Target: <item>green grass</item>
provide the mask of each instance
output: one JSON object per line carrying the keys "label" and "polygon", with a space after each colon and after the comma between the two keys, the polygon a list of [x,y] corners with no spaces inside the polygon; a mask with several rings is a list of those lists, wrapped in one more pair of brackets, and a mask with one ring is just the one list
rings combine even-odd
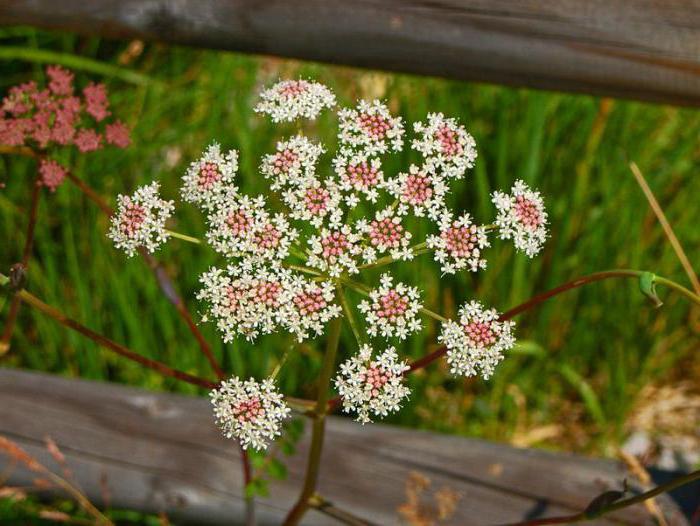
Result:
{"label": "green grass", "polygon": [[[409,122],[422,119],[429,110],[460,118],[476,138],[479,150],[478,164],[467,180],[456,184],[450,203],[487,223],[495,215],[487,194],[494,189],[508,189],[517,177],[539,188],[547,200],[552,229],[545,251],[533,260],[514,253],[509,243],[496,241],[487,252],[490,267],[483,272],[443,278],[427,255],[394,270],[397,277],[421,285],[428,308],[451,315],[460,303],[474,297],[503,311],[535,294],[582,274],[617,267],[648,269],[686,284],[686,278],[627,165],[634,159],[645,174],[693,262],[700,256],[698,149],[700,114],[691,110],[616,100],[607,118],[601,117],[601,99],[363,71],[226,53],[149,45],[132,64],[119,66],[117,58],[128,44],[15,28],[0,31],[0,45],[30,50],[9,61],[0,51],[0,90],[31,78],[40,78],[43,59],[34,49],[90,59],[77,75],[78,83],[104,78],[110,89],[114,113],[133,126],[134,145],[125,151],[106,150],[83,158],[66,153],[75,173],[113,202],[117,193],[129,193],[138,185],[159,179],[167,197],[176,199],[183,169],[213,140],[240,150],[242,189],[249,193],[265,192],[266,184],[256,172],[260,156],[272,149],[280,134],[251,110],[260,87],[280,77],[304,75],[317,78],[335,89],[341,102],[348,105],[358,96],[381,96]],[[566,430],[545,445],[600,452],[624,439],[625,422],[641,388],[648,383],[665,383],[699,373],[689,366],[698,341],[688,328],[690,311],[685,301],[663,291],[665,306],[655,311],[631,282],[603,282],[564,295],[518,318],[519,346],[488,382],[449,378],[443,363],[411,378],[412,400],[389,422],[505,441],[526,429],[556,423]],[[208,374],[207,364],[172,306],[163,298],[143,261],[115,251],[105,236],[109,221],[73,187],[67,184],[42,200],[28,290],[87,325],[149,357],[160,359],[188,372]],[[163,378],[101,350],[91,342],[24,307],[10,353],[0,359],[0,364],[191,393],[192,387]],[[0,176],[8,185],[0,194],[0,268],[6,269],[20,257],[34,164],[32,160],[1,156]],[[268,374],[292,342],[285,336],[267,336],[254,343],[223,345],[211,325],[202,329],[226,369],[242,376]],[[219,260],[208,249],[172,240],[157,256],[166,266],[194,313],[199,307],[194,299],[199,274]],[[312,396],[323,342],[316,340],[293,351],[278,377],[284,393]],[[203,217],[192,207],[178,202],[175,230],[195,235],[203,234]],[[415,358],[433,347],[438,327],[429,321],[423,334],[398,347],[401,355]],[[328,114],[308,130],[333,146],[335,126]],[[407,152],[386,162],[388,174],[406,167],[415,155]],[[355,350],[354,339],[348,330],[342,337],[342,357]],[[94,60],[109,67],[94,69]]]}

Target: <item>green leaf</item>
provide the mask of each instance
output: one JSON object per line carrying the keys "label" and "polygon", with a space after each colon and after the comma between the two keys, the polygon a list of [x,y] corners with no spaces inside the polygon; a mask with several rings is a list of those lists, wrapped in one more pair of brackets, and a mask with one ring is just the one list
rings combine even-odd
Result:
{"label": "green leaf", "polygon": [[655,274],[649,272],[645,272],[641,274],[639,280],[639,284],[640,290],[653,304],[657,308],[663,305],[663,303],[658,296],[656,292],[655,285],[656,278]]}
{"label": "green leaf", "polygon": [[285,465],[281,461],[277,459],[273,459],[268,466],[268,472],[271,477],[278,480],[283,480],[287,478],[287,469]]}
{"label": "green leaf", "polygon": [[246,487],[245,492],[246,498],[253,498],[257,496],[266,497],[269,495],[269,491],[268,482],[261,478],[256,478],[249,483]]}

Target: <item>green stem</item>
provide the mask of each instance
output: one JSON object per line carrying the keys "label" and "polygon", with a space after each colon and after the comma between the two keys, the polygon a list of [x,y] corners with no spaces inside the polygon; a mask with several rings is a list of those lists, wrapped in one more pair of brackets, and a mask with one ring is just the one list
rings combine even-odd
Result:
{"label": "green stem", "polygon": [[194,237],[177,232],[165,229],[165,232],[171,236],[194,244],[200,244],[203,242],[198,238]]}
{"label": "green stem", "polygon": [[[342,324],[342,316],[332,320],[329,324],[329,333],[318,384],[318,395],[316,405],[316,413],[313,423],[312,437],[304,484],[300,497],[285,519],[284,525],[291,526],[298,524],[310,506],[310,501],[314,494],[318,478],[325,431],[325,424],[331,379],[334,369],[335,359],[339,343]],[[336,294],[342,296],[342,289],[338,287]]]}
{"label": "green stem", "polygon": [[80,56],[40,49],[8,46],[1,46],[0,51],[0,60],[23,60],[31,62],[62,65],[75,70],[81,70],[110,77],[114,77],[136,85],[158,85],[162,83],[138,72],[103,62]]}
{"label": "green stem", "polygon": [[[396,261],[392,256],[385,256],[378,259],[372,263],[368,263],[357,267],[361,270],[365,269],[382,267],[392,263]],[[429,252],[433,249],[427,248],[427,242],[422,242],[410,247],[415,256],[425,253]]]}
{"label": "green stem", "polygon": [[352,309],[347,300],[347,297],[342,290],[339,295],[342,308],[348,320],[348,322],[355,337],[357,342],[360,346],[364,344],[364,340],[363,338],[356,319],[352,311]]}

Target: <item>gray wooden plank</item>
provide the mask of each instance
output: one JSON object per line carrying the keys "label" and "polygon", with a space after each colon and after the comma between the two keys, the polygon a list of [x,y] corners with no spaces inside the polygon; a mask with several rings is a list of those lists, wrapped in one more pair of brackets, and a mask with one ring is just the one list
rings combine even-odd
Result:
{"label": "gray wooden plank", "polygon": [[0,24],[25,24],[121,38],[137,38],[195,46],[302,58],[325,62],[507,84],[694,105],[700,104],[700,4],[697,0],[547,0],[532,1],[492,0],[296,0],[292,2],[249,0],[63,0],[5,0],[0,3]]}
{"label": "gray wooden plank", "polygon": [[[51,436],[63,451],[83,488],[95,503],[102,503],[101,478],[106,477],[113,505],[147,511],[164,511],[179,521],[203,524],[229,523],[243,520],[242,489],[238,451],[234,444],[220,436],[212,421],[208,400],[89,381],[68,379],[39,373],[0,369],[0,434],[15,440],[43,462],[52,463],[43,445],[44,436]],[[591,498],[607,488],[618,488],[625,473],[617,463],[535,450],[515,449],[501,444],[380,425],[362,426],[346,418],[330,417],[319,491],[338,506],[379,524],[399,524],[396,508],[405,501],[404,484],[411,471],[417,471],[430,478],[435,489],[446,485],[463,496],[452,524],[475,525],[494,524],[517,520],[533,514],[563,514],[582,509]],[[271,496],[256,503],[260,524],[278,524],[295,499],[302,479],[309,436],[303,439],[298,453],[288,461],[289,479],[271,485]],[[619,512],[613,518],[627,524],[652,524],[644,508],[640,506]],[[673,526],[688,524],[670,500],[665,498],[660,501]],[[305,524],[328,524],[331,519],[314,511],[308,514]],[[21,485],[31,480],[31,474],[17,470],[10,481]],[[605,519],[593,524],[611,524]]]}

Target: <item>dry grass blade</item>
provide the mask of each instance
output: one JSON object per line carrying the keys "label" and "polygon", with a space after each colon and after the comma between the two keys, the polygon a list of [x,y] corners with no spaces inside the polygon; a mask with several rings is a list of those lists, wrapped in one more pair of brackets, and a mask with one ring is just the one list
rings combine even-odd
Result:
{"label": "dry grass blade", "polygon": [[695,292],[700,294],[700,282],[690,262],[665,215],[663,211],[646,181],[641,171],[635,162],[630,162],[630,168],[651,207],[658,219],[663,229],[679,259],[690,281]]}

